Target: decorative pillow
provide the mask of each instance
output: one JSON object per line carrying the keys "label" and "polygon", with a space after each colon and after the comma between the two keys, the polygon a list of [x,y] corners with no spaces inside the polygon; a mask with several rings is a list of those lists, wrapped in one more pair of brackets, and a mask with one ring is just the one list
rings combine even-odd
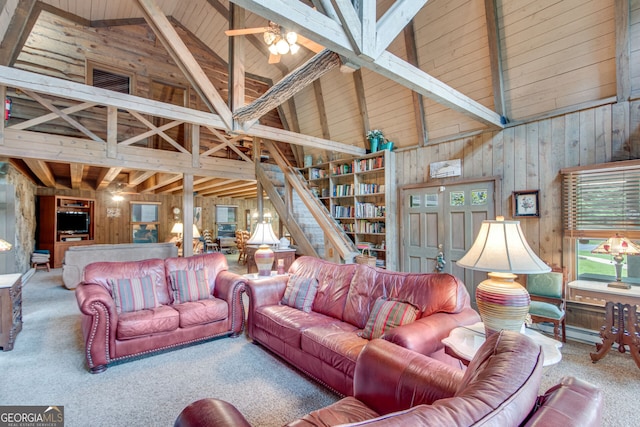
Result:
{"label": "decorative pillow", "polygon": [[116,306],[117,313],[124,312],[129,312],[158,307],[153,281],[150,276],[145,276],[140,278],[130,278],[108,279]]}
{"label": "decorative pillow", "polygon": [[206,278],[205,270],[178,270],[170,272],[171,284],[175,303],[180,303],[192,301],[197,301],[203,299],[208,299],[210,296],[207,277]]}
{"label": "decorative pillow", "polygon": [[318,283],[316,279],[293,275],[289,279],[284,296],[281,302],[286,305],[299,309],[307,313],[311,311],[312,306],[318,287]]}
{"label": "decorative pillow", "polygon": [[381,337],[387,329],[391,329],[415,321],[419,312],[418,308],[408,303],[391,299],[387,299],[383,297],[379,297],[374,304],[366,325],[360,336],[366,339],[373,339]]}

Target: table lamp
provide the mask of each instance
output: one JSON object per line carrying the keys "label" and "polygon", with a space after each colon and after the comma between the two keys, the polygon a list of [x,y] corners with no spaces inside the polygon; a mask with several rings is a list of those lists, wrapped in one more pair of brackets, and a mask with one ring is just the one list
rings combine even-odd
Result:
{"label": "table lamp", "polygon": [[478,234],[471,248],[456,264],[462,267],[475,270],[488,272],[489,278],[479,284],[476,290],[476,302],[488,336],[503,329],[508,330],[521,331],[525,319],[529,309],[530,297],[526,289],[515,280],[518,274],[532,274],[548,272],[552,269],[538,258],[528,244],[521,229],[519,221],[505,221],[503,217],[498,216],[495,220],[484,220]]}
{"label": "table lamp", "polygon": [[255,251],[254,258],[258,271],[259,276],[271,276],[271,270],[275,257],[270,245],[279,244],[279,239],[275,236],[270,223],[263,221],[262,223],[258,223],[254,232],[247,242],[250,245],[259,245],[259,248]]}
{"label": "table lamp", "polygon": [[621,278],[624,255],[636,255],[640,254],[640,247],[628,239],[617,234],[615,236],[611,237],[591,251],[593,254],[604,254],[613,255],[613,259],[615,263],[616,281],[608,283],[608,287],[611,287],[623,289],[630,289],[630,284],[622,282]]}

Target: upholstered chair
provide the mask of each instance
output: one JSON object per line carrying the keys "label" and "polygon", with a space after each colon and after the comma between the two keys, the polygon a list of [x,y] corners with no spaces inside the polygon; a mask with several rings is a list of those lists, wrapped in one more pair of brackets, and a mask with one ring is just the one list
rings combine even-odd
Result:
{"label": "upholstered chair", "polygon": [[554,326],[554,338],[559,340],[559,330],[562,329],[562,342],[566,342],[566,325],[565,296],[566,276],[563,270],[557,269],[553,269],[551,272],[539,274],[531,274],[527,276],[527,282],[526,286],[531,298],[531,302],[529,312],[533,323],[552,323]]}

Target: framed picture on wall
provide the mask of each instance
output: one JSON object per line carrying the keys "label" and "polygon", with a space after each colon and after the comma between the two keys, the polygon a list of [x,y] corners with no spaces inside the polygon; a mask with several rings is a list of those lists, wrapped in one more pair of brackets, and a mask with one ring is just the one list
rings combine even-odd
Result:
{"label": "framed picture on wall", "polygon": [[519,191],[513,192],[512,198],[513,212],[513,217],[539,217],[539,190],[528,190],[524,191]]}

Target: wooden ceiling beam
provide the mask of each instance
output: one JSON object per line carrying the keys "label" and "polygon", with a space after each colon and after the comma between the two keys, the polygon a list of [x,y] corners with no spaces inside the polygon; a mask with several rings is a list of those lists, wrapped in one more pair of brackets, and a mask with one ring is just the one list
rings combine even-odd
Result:
{"label": "wooden ceiling beam", "polygon": [[70,171],[71,189],[80,189],[82,184],[84,165],[79,163],[70,163]]}
{"label": "wooden ceiling beam", "polygon": [[130,173],[129,172],[128,183],[129,186],[137,186],[148,179],[157,173],[154,171],[134,171]]}
{"label": "wooden ceiling beam", "polygon": [[185,44],[181,39],[161,9],[154,0],[136,0],[142,11],[146,21],[165,47],[172,58],[211,111],[215,111],[220,117],[224,123],[227,129],[232,130],[234,128],[231,111],[222,97],[218,92]]}
{"label": "wooden ceiling beam", "polygon": [[141,193],[151,193],[157,189],[175,182],[182,180],[182,174],[168,173],[156,173],[137,186],[136,190]]}
{"label": "wooden ceiling beam", "polygon": [[122,167],[115,167],[111,168],[103,168],[100,172],[98,177],[96,180],[96,190],[101,191],[99,190],[104,190],[115,180],[122,170]]}
{"label": "wooden ceiling beam", "polygon": [[31,170],[43,184],[45,186],[51,188],[56,188],[56,183],[55,178],[52,172],[48,166],[44,161],[27,158],[23,158],[24,161]]}
{"label": "wooden ceiling beam", "polygon": [[[296,0],[231,0],[236,4],[256,14],[285,26],[325,46],[332,51],[344,56],[359,66],[365,67],[410,89],[428,97],[452,110],[460,112],[472,118],[493,128],[503,128],[500,115],[421,70],[387,51],[382,51],[379,56],[372,59],[357,55],[353,50],[349,39],[342,25],[338,22],[308,7]],[[411,2],[403,0],[403,5]],[[380,22],[376,31],[380,32]]]}
{"label": "wooden ceiling beam", "polygon": [[[217,128],[226,128],[219,115],[155,101],[133,95],[123,94],[70,81],[8,67],[0,66],[0,85],[4,85],[60,97],[101,104],[175,120],[181,120],[191,123],[198,123]],[[248,131],[238,129],[234,133],[275,140],[286,143],[336,151],[350,155],[359,156],[365,154],[365,149],[355,146],[337,142],[263,125],[256,124]],[[125,149],[134,147],[118,148],[119,153]],[[7,154],[0,147],[0,155]],[[57,160],[54,156],[51,160]]]}

